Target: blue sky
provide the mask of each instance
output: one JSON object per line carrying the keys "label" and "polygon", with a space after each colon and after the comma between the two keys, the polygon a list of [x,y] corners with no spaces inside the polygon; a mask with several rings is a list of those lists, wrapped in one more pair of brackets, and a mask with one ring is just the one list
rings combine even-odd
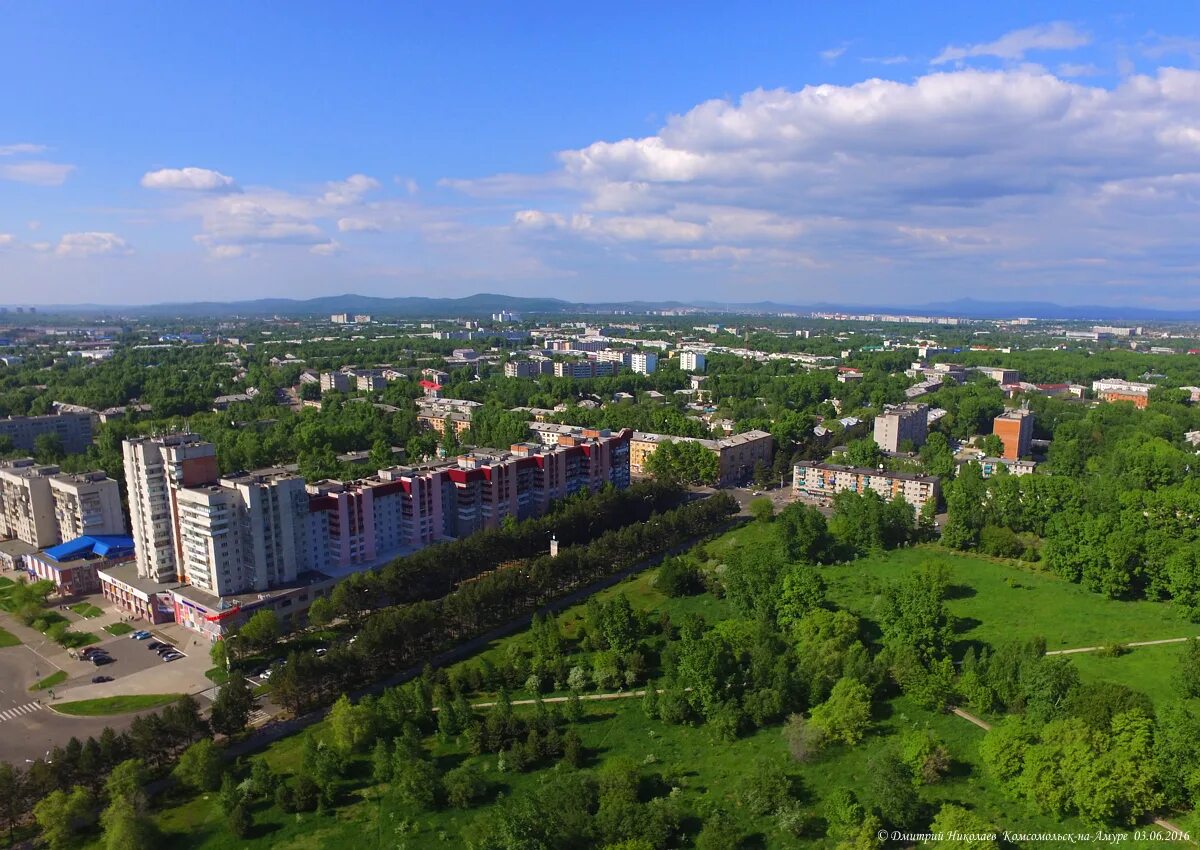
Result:
{"label": "blue sky", "polygon": [[902,4],[605,4],[602,10],[558,4],[186,4],[26,2],[0,9],[0,72],[8,83],[0,111],[0,303],[129,303],[338,293],[459,295],[488,291],[594,300],[697,298],[737,301],[915,303],[952,297],[1200,307],[1200,23],[1187,4]]}

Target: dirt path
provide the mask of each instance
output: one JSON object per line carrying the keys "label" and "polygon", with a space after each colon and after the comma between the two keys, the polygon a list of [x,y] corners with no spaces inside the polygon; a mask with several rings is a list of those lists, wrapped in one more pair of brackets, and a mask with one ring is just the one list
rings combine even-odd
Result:
{"label": "dirt path", "polygon": [[[1193,638],[1188,637],[1175,638],[1126,643],[1121,645],[1129,648],[1133,648],[1184,643]],[[1099,651],[1107,647],[1101,646],[1090,646],[1077,648],[1060,650],[1054,650],[1045,652],[1045,656],[1078,654]]]}

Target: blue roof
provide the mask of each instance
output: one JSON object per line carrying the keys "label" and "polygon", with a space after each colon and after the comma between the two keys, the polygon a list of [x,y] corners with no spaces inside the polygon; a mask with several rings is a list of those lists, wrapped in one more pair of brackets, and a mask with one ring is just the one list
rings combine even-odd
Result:
{"label": "blue roof", "polygon": [[121,557],[132,553],[135,545],[132,537],[125,535],[86,535],[46,549],[45,554],[55,560],[61,562],[92,556],[106,558]]}

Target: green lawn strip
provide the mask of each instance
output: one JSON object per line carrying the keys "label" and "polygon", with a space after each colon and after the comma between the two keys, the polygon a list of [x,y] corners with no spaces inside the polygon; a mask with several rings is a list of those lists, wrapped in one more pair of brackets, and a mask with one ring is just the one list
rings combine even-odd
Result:
{"label": "green lawn strip", "polygon": [[205,671],[205,676],[211,681],[217,684],[223,684],[227,682],[229,678],[229,673],[225,668],[219,667],[214,667]]}
{"label": "green lawn strip", "polygon": [[100,716],[140,711],[172,703],[180,698],[182,694],[143,694],[141,695],[120,695],[111,697],[83,700],[56,704],[52,707],[60,713],[77,716]]}
{"label": "green lawn strip", "polygon": [[68,606],[70,610],[85,618],[93,618],[103,614],[103,610],[90,603],[83,602]]}
{"label": "green lawn strip", "polygon": [[67,680],[68,674],[64,671],[58,671],[36,682],[28,688],[32,691],[39,690],[44,690],[52,688]]}
{"label": "green lawn strip", "polygon": [[12,633],[0,627],[0,648],[5,647],[17,646],[21,644],[21,641]]}
{"label": "green lawn strip", "polygon": [[117,622],[104,627],[104,630],[110,634],[116,636],[120,636],[128,634],[136,630],[127,623]]}

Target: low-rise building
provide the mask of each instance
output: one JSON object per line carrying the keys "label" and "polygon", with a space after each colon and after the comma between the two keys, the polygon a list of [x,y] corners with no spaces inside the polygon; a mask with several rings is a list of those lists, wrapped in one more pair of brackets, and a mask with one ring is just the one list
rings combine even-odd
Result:
{"label": "low-rise building", "polygon": [[769,468],[772,462],[774,447],[773,439],[767,431],[752,430],[717,440],[674,436],[643,432],[634,432],[630,444],[630,473],[633,478],[647,477],[646,461],[663,442],[694,442],[700,444],[718,456],[718,477],[717,486],[724,487],[731,486],[746,479],[760,462]]}
{"label": "low-rise building", "polygon": [[1011,475],[1021,476],[1036,472],[1037,463],[1033,461],[1016,459],[987,457],[982,457],[978,462],[981,468],[983,478],[994,476],[1001,468],[1006,468]]}
{"label": "low-rise building", "polygon": [[101,590],[98,570],[132,561],[134,554],[133,539],[127,535],[86,535],[31,554],[26,557],[26,568],[35,580],[47,580],[53,582],[57,594],[63,597],[77,596],[95,593]]}
{"label": "low-rise building", "polygon": [[444,435],[447,427],[452,427],[457,435],[461,435],[470,429],[473,413],[482,405],[478,402],[467,400],[439,398],[434,399],[426,398],[418,401],[417,421],[419,426]]}
{"label": "low-rise building", "polygon": [[69,454],[84,453],[93,441],[93,412],[77,413],[62,412],[55,414],[40,416],[13,416],[0,418],[0,438],[7,437],[15,450],[34,452],[38,437],[46,435],[56,436],[61,442],[64,451]]}
{"label": "low-rise building", "polygon": [[805,461],[794,465],[793,494],[797,497],[806,497],[827,502],[840,492],[849,491],[860,493],[872,490],[886,500],[892,500],[898,495],[920,512],[931,499],[935,505],[939,494],[939,481],[937,477],[853,467],[834,464]]}
{"label": "low-rise building", "polygon": [[1092,389],[1100,400],[1106,402],[1130,402],[1140,409],[1144,409],[1148,404],[1150,391],[1154,389],[1155,384],[1132,382],[1119,379],[1101,379],[1093,382]]}
{"label": "low-rise building", "polygon": [[350,391],[351,387],[351,380],[349,375],[339,371],[323,372],[320,377],[320,388],[322,392],[328,392],[333,391],[346,393]]}

